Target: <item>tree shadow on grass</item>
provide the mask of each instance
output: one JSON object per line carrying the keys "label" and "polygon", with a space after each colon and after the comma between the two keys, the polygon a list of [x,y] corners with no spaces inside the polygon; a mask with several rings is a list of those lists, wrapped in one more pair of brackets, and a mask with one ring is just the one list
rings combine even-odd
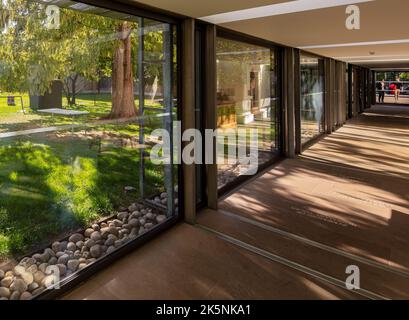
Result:
{"label": "tree shadow on grass", "polygon": [[[85,227],[93,222],[110,215],[121,206],[126,206],[138,200],[139,192],[139,149],[125,148],[112,146],[103,150],[99,150],[91,145],[88,139],[75,137],[60,139],[50,139],[49,135],[42,134],[29,137],[20,137],[0,142],[0,255],[7,258],[39,249],[81,227]],[[146,161],[146,193],[153,194],[163,186],[162,169]],[[135,187],[135,193],[127,193],[123,190],[126,185]]]}

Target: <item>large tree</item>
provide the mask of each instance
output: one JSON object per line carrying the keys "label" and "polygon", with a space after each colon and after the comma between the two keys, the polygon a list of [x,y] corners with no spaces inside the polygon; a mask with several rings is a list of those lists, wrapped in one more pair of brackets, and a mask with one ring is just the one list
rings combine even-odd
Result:
{"label": "large tree", "polygon": [[134,95],[134,83],[132,58],[131,39],[132,28],[128,22],[121,22],[118,28],[118,39],[115,49],[112,73],[112,108],[109,118],[127,118],[136,116],[135,100]]}
{"label": "large tree", "polygon": [[3,21],[3,28],[0,38],[1,43],[0,50],[0,59],[2,63],[0,78],[0,85],[3,90],[12,91],[28,91],[33,94],[42,94],[49,89],[51,82],[56,79],[66,80],[71,79],[76,79],[80,76],[93,81],[97,74],[98,59],[100,46],[95,40],[98,35],[98,25],[102,21],[101,17],[82,14],[76,11],[61,9],[60,27],[53,29],[46,29],[46,22],[47,18],[44,5],[35,2],[23,0],[2,1],[1,10],[7,21]]}
{"label": "large tree", "polygon": [[135,46],[132,42],[132,34],[137,24],[68,9],[61,9],[60,16],[60,27],[50,30],[45,27],[46,15],[45,5],[31,1],[23,0],[2,0],[0,4],[2,31],[0,35],[0,89],[9,92],[17,91],[21,92],[28,91],[32,94],[39,95],[44,94],[50,87],[51,82],[56,79],[61,79],[64,85],[64,91],[69,105],[76,104],[76,94],[81,90],[80,79],[85,79],[98,82],[103,76],[112,77],[112,111],[108,117],[112,118],[131,117],[136,115],[136,109],[134,101],[134,81],[133,70],[136,66],[135,59],[132,59],[132,50]]}

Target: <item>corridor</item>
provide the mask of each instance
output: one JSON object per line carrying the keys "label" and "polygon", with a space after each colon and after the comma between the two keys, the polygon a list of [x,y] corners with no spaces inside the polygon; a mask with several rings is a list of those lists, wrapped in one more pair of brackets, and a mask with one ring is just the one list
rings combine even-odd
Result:
{"label": "corridor", "polygon": [[[219,211],[207,209],[199,214],[196,226],[181,224],[110,266],[67,295],[66,299],[316,299],[396,299],[409,298],[409,240],[407,236],[409,225],[409,108],[401,106],[374,106],[332,134],[323,138],[296,159],[286,159],[220,200]],[[359,266],[361,280],[360,289],[353,292],[345,288],[347,266]]]}

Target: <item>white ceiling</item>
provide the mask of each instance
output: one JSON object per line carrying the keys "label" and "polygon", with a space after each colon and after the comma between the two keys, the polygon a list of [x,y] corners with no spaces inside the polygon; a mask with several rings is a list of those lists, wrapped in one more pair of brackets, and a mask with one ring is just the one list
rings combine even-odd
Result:
{"label": "white ceiling", "polygon": [[198,18],[211,15],[256,7],[291,1],[292,0],[203,0],[137,0],[132,2],[138,2],[147,5],[194,18]]}
{"label": "white ceiling", "polygon": [[[294,1],[272,0],[208,0],[204,1],[190,0],[138,0],[138,2],[165,10],[197,18],[203,18],[208,21],[227,21],[219,25],[227,28],[285,45],[303,48],[307,51],[373,68],[409,68],[409,0],[375,0],[361,3],[357,3],[361,12],[361,29],[350,31],[345,27],[346,15],[345,10],[347,6],[345,2],[361,2],[366,0],[349,1],[345,0],[300,0]],[[328,6],[328,8],[314,9],[315,6]],[[245,9],[259,8],[253,11]],[[226,15],[218,16],[222,13],[229,13]],[[299,11],[303,8],[308,11]],[[283,14],[280,12],[293,12]]]}

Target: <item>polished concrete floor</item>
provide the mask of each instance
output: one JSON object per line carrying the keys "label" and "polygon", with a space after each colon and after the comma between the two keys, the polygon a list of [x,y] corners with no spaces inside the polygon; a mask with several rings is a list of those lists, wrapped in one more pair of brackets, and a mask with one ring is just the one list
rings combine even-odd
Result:
{"label": "polished concrete floor", "polygon": [[[322,299],[409,298],[409,107],[375,106],[364,114],[350,121],[336,132],[324,138],[297,158],[286,160],[222,199],[218,211],[207,210],[200,212],[197,226],[181,224],[166,232],[138,250],[118,261],[66,295],[65,299]],[[360,267],[360,290],[350,291],[345,288],[346,270],[351,265]]]}
{"label": "polished concrete floor", "polygon": [[397,103],[394,96],[386,96],[384,100],[384,103],[389,104],[396,104],[394,103],[403,104],[409,105],[409,96],[407,95],[401,95],[398,100]]}

